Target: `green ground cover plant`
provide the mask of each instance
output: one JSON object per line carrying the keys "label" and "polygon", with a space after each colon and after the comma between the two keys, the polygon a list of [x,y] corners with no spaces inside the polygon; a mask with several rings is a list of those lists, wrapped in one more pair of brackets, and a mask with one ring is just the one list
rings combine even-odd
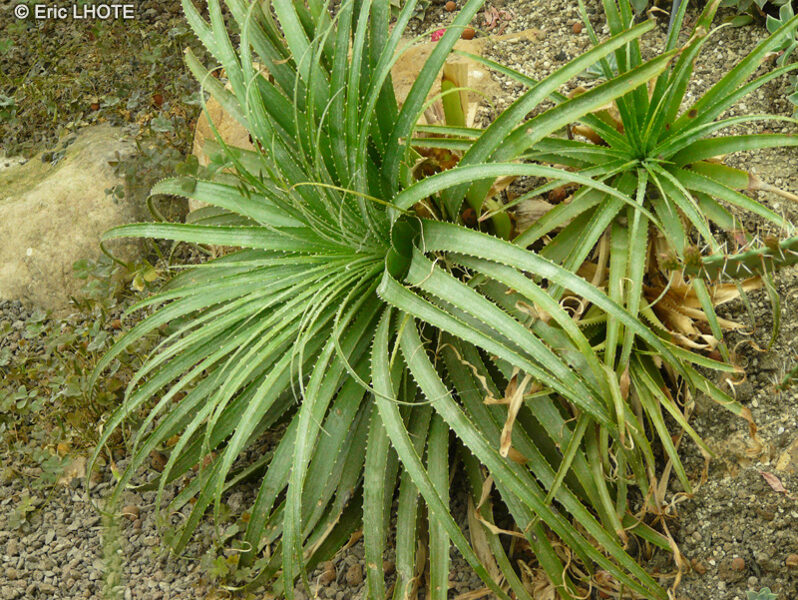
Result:
{"label": "green ground cover plant", "polygon": [[[76,313],[65,318],[55,318],[47,311],[36,309],[23,321],[0,320],[0,402],[0,451],[6,459],[0,473],[0,481],[7,483],[18,479],[25,482],[27,492],[10,504],[8,526],[15,531],[28,521],[33,513],[46,507],[57,487],[74,476],[75,457],[95,446],[97,439],[96,424],[118,405],[126,384],[153,346],[153,339],[143,338],[119,355],[106,372],[102,390],[90,389],[88,381],[97,362],[113,344],[114,333],[122,328],[121,321],[115,317],[124,303],[133,304],[125,284],[131,282],[140,271],[128,271],[103,255],[99,260],[80,260],[73,265],[73,276],[85,282],[77,297],[72,298]],[[106,448],[125,447],[119,429]],[[135,270],[142,265],[130,265]]]}
{"label": "green ground cover plant", "polygon": [[[186,62],[205,88],[251,133],[254,152],[209,142],[214,175],[163,180],[151,193],[183,196],[209,204],[190,224],[152,223],[114,228],[105,238],[139,236],[235,248],[231,253],[183,272],[132,310],[155,308],[153,313],[122,336],[96,368],[94,382],[128,345],[158,329],[167,334],[129,384],[123,405],[107,421],[98,449],[128,417],[147,410],[113,499],[117,499],[154,450],[170,450],[156,482],[160,507],[165,485],[187,474],[191,478],[162,514],[184,513],[183,525],[165,532],[175,552],[182,551],[207,509],[220,515],[224,493],[246,478],[260,485],[243,533],[232,540],[240,568],[292,599],[295,584],[363,528],[368,598],[386,597],[382,558],[394,518],[397,569],[392,598],[409,598],[423,584],[430,598],[448,598],[449,548],[454,545],[498,598],[530,598],[541,579],[563,599],[583,597],[589,587],[665,600],[663,586],[638,564],[636,548],[658,547],[679,553],[664,524],[668,472],[690,489],[669,425],[684,431],[709,453],[687,421],[690,394],[697,389],[744,417],[746,411],[695,367],[733,372],[714,308],[721,285],[709,274],[713,261],[748,267],[751,260],[724,252],[710,225],[733,232],[738,226],[725,204],[753,212],[792,232],[789,223],[738,191],[753,187],[749,176],[709,160],[732,150],[796,144],[794,136],[707,136],[741,119],[716,120],[729,105],[790,66],[746,83],[763,58],[797,27],[790,19],[688,110],[679,113],[695,57],[707,39],[718,1],[708,5],[685,43],[677,43],[684,7],[662,54],[644,62],[637,39],[655,27],[653,20],[636,25],[629,0],[603,2],[612,36],[583,54],[539,82],[491,63],[529,88],[484,131],[455,124],[418,126],[430,90],[456,40],[483,2],[466,2],[429,57],[402,107],[396,104],[389,71],[416,2],[406,2],[390,28],[390,2],[344,1],[333,10],[323,1],[225,2],[241,34],[236,48],[226,30],[219,1],[208,1],[208,20],[187,0],[183,8],[194,32],[228,75],[228,90],[189,52]],[[531,196],[568,184],[574,193],[525,231],[518,231],[494,182],[509,176],[545,179]],[[795,238],[774,241],[778,252],[744,237],[746,253],[761,256],[759,271],[792,260]],[[472,506],[468,539],[450,512],[451,478],[463,481]],[[597,62],[607,81],[568,98],[557,89]],[[667,300],[670,289],[694,293],[690,331]],[[450,160],[419,170],[429,148],[448,151]],[[261,435],[276,428],[283,434],[266,448]],[[529,117],[547,99],[556,105]],[[419,560],[419,542],[428,549],[428,559]],[[660,446],[667,464],[654,458]],[[520,556],[529,568],[514,569]]]}

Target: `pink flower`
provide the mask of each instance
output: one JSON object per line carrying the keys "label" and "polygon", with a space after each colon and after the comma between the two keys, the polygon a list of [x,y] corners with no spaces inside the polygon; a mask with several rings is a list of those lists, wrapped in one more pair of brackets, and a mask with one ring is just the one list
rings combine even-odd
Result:
{"label": "pink flower", "polygon": [[446,29],[439,29],[431,34],[431,42],[435,42],[441,39],[445,33]]}

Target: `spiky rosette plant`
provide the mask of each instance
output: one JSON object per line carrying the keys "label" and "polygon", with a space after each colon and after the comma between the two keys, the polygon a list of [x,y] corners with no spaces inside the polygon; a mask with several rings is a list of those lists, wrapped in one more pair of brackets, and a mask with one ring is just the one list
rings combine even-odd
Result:
{"label": "spiky rosette plant", "polygon": [[[631,535],[668,549],[669,541],[627,510],[627,487],[640,484],[645,499],[654,492],[657,467],[645,427],[656,429],[670,456],[676,454],[660,408],[675,409],[674,399],[658,393],[667,375],[704,385],[688,362],[722,365],[688,353],[636,318],[640,303],[603,290],[576,272],[608,226],[625,227],[616,217],[625,210],[631,233],[612,237],[611,281],[639,265],[635,250],[646,243],[645,229],[664,218],[642,200],[648,187],[629,178],[647,170],[643,164],[620,179],[603,165],[580,172],[516,159],[553,151],[551,134],[580,119],[612,138],[593,113],[611,102],[642,98],[648,82],[684,61],[675,45],[649,62],[638,61],[635,41],[655,25],[618,26],[610,14],[614,36],[537,83],[476,139],[460,126],[435,129],[459,155],[457,165],[417,181],[416,125],[449,51],[483,2],[467,1],[428,59],[402,107],[397,106],[389,73],[398,44],[417,2],[408,1],[389,30],[390,2],[344,1],[333,11],[321,1],[225,2],[241,34],[237,49],[228,36],[218,0],[208,1],[209,23],[189,0],[182,2],[190,26],[228,74],[229,91],[189,53],[186,61],[201,83],[249,131],[255,151],[209,143],[220,170],[213,179],[181,178],[158,183],[152,193],[181,195],[212,206],[196,224],[141,224],[115,228],[104,237],[143,236],[239,249],[177,276],[161,292],[133,308],[155,307],[154,312],[121,337],[96,370],[94,382],[125,347],[152,331],[165,330],[166,336],[128,387],[124,402],[104,426],[101,444],[132,415],[142,418],[128,465],[113,496],[116,501],[153,450],[168,448],[169,458],[157,480],[159,508],[166,485],[186,475],[189,479],[164,512],[182,511],[186,519],[168,538],[180,553],[210,506],[218,516],[223,495],[241,480],[256,478],[260,486],[239,545],[241,566],[256,566],[260,578],[291,599],[296,579],[341,547],[355,529],[364,530],[368,598],[382,600],[386,593],[381,564],[392,518],[396,529],[396,599],[412,596],[428,567],[428,598],[447,598],[450,544],[454,545],[498,598],[533,598],[530,574],[547,579],[563,599],[581,596],[589,583],[665,600],[665,592],[624,549]],[[463,199],[480,215],[496,178],[527,176],[586,187],[581,198],[590,215],[572,214],[586,232],[570,256],[531,251],[528,231],[511,244],[506,219],[485,222],[480,230],[461,223]],[[616,51],[623,73],[571,100],[555,96],[560,85]],[[461,473],[472,502],[470,543],[450,513],[449,480]],[[517,573],[491,511],[499,501],[529,568]],[[599,312],[607,325],[606,340],[596,338],[562,298],[566,295]],[[647,362],[633,374],[635,388],[652,391],[629,398],[629,372],[618,365],[643,356]],[[530,120],[526,115],[553,94],[561,103]],[[263,434],[274,427],[282,432],[276,444],[263,448]],[[428,562],[416,560],[420,540],[429,548]],[[240,465],[239,457],[248,450],[254,461]],[[620,364],[614,340],[624,338]]]}
{"label": "spiky rosette plant", "polygon": [[[635,223],[632,244],[637,243],[637,257],[645,256],[650,224],[664,235],[670,256],[694,271],[700,270],[695,245],[705,247],[713,262],[730,251],[710,228],[740,234],[740,224],[727,208],[732,207],[768,220],[787,234],[794,233],[793,225],[765,206],[744,195],[741,191],[773,192],[795,202],[798,197],[766,183],[754,175],[722,164],[726,154],[766,148],[798,146],[798,136],[787,134],[714,135],[728,128],[764,120],[798,123],[790,117],[768,114],[720,118],[725,111],[761,86],[798,68],[798,64],[782,66],[748,82],[749,77],[798,29],[798,16],[788,19],[686,110],[682,110],[696,58],[714,31],[709,30],[719,2],[708,3],[681,49],[677,62],[647,86],[641,86],[568,128],[568,136],[550,136],[519,153],[519,139],[506,141],[490,158],[504,160],[516,156],[562,165],[605,182],[634,198],[634,202],[645,210],[636,210],[594,188],[571,188],[577,192],[516,237],[515,242],[526,247],[556,232],[541,254],[573,269],[592,251],[611,223],[631,223],[626,218],[633,213]],[[637,40],[599,62],[605,79],[641,65],[642,55]],[[629,0],[603,0],[611,33],[627,30],[634,17]],[[687,4],[683,2],[665,47],[666,52],[678,47],[678,39]],[[477,56],[472,56],[534,89],[538,81]],[[486,136],[482,134],[475,143],[471,142],[461,164],[483,159],[479,148]],[[516,203],[560,186],[557,181],[517,198]],[[478,206],[486,185],[472,185],[467,194]],[[599,43],[582,2],[578,3],[593,43]],[[749,246],[752,237],[745,235],[738,245]],[[552,96],[557,103],[566,99],[562,95]],[[641,280],[630,271],[631,282]],[[782,247],[795,245],[781,240]]]}
{"label": "spiky rosette plant", "polygon": [[[759,180],[754,174],[722,164],[725,154],[762,148],[798,146],[798,136],[786,134],[725,135],[726,128],[763,120],[797,123],[796,119],[770,114],[720,118],[727,109],[771,80],[798,68],[796,64],[778,67],[748,82],[765,59],[794,35],[798,18],[785,19],[775,31],[691,105],[683,109],[696,58],[713,33],[710,29],[719,1],[708,3],[681,46],[678,41],[687,3],[682,3],[665,46],[666,53],[679,47],[679,58],[657,78],[571,124],[568,130],[527,145],[523,135],[508,136],[496,150],[486,148],[491,128],[464,143],[460,167],[474,161],[522,158],[566,167],[600,181],[634,200],[630,204],[593,186],[571,186],[571,195],[516,234],[514,244],[539,248],[540,256],[581,274],[606,290],[611,298],[647,322],[658,335],[690,351],[680,356],[693,384],[750,421],[750,414],[689,367],[688,362],[729,369],[718,362],[707,363],[700,350],[729,361],[731,355],[723,342],[723,330],[739,326],[717,317],[714,306],[763,281],[775,307],[779,304],[770,278],[775,268],[797,262],[798,237],[758,239],[744,230],[733,212],[753,214],[775,226],[786,236],[795,236],[795,227],[780,215],[742,192],[757,191],[775,193],[794,203],[798,197]],[[638,345],[640,339],[599,307],[583,304],[573,292],[553,285],[549,292],[558,300],[578,302],[574,316],[593,344],[602,344],[604,364],[628,384],[633,404],[640,403],[658,434],[685,489],[691,488],[657,411],[666,406],[704,451],[708,451],[674,407],[672,393],[678,378],[672,369],[661,370],[660,359]],[[607,80],[642,65],[641,47],[636,39],[598,63]],[[628,0],[603,0],[611,35],[628,30],[635,16]],[[481,211],[488,182],[446,191],[450,199],[462,191],[484,219],[496,211]],[[540,82],[495,63],[473,56],[536,90]],[[514,200],[518,204],[562,185],[557,179]],[[593,43],[599,43],[582,2],[578,3]],[[576,89],[570,99],[554,94],[554,102],[575,101],[584,90]],[[638,477],[639,487],[650,490],[644,480]],[[607,456],[604,467],[610,470],[613,460]],[[529,130],[533,132],[537,119],[531,119]]]}

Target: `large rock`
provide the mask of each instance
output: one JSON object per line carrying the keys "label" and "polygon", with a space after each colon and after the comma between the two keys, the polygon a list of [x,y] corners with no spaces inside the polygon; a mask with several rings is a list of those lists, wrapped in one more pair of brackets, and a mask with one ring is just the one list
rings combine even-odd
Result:
{"label": "large rock", "polygon": [[[429,42],[410,45],[408,42],[398,50],[399,54],[391,73],[397,100],[400,104],[404,102],[421,69],[438,43]],[[500,84],[491,74],[491,70],[483,64],[468,57],[452,52],[447,59],[447,65],[463,65],[468,71],[467,86],[470,90],[469,101],[476,104],[483,103],[489,104],[504,93]],[[532,28],[515,33],[502,35],[493,35],[467,40],[458,40],[453,49],[479,56],[484,55],[486,48],[498,42],[526,42],[536,44],[544,35],[539,31]],[[430,88],[429,97],[440,94],[440,79]]]}
{"label": "large rock", "polygon": [[[77,292],[82,283],[72,276],[72,264],[79,259],[98,256],[100,235],[111,227],[140,220],[141,212],[130,200],[118,200],[107,194],[105,190],[124,183],[108,162],[132,152],[133,144],[117,129],[104,124],[83,129],[72,144],[63,149],[63,156],[53,164],[53,152],[35,157],[22,164],[17,159],[0,159],[0,299],[15,299],[58,312],[69,309],[69,298]],[[120,239],[107,245],[115,254],[128,261],[135,256],[138,242]]]}
{"label": "large rock", "polygon": [[[239,122],[223,109],[220,103],[211,96],[206,103],[204,111],[200,114],[195,128],[192,153],[197,157],[200,165],[205,166],[209,165],[209,160],[203,150],[206,140],[216,140],[216,135],[213,130],[214,126],[218,134],[228,145],[249,150],[255,150],[247,131]],[[190,201],[191,210],[195,209],[194,204]],[[231,89],[228,84],[227,88]]]}

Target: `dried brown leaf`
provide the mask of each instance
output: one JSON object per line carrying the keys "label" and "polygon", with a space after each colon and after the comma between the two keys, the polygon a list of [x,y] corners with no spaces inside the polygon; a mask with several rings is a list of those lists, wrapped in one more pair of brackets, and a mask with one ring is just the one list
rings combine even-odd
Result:
{"label": "dried brown leaf", "polygon": [[775,475],[771,473],[764,471],[759,470],[759,472],[768,484],[775,492],[788,494],[788,490],[784,487],[780,479]]}
{"label": "dried brown leaf", "polygon": [[500,456],[507,457],[509,453],[512,441],[512,431],[515,420],[520,409],[523,404],[525,390],[532,380],[532,378],[529,374],[525,374],[521,383],[517,384],[517,373],[513,375],[505,393],[505,398],[508,404],[508,413],[500,438]]}

